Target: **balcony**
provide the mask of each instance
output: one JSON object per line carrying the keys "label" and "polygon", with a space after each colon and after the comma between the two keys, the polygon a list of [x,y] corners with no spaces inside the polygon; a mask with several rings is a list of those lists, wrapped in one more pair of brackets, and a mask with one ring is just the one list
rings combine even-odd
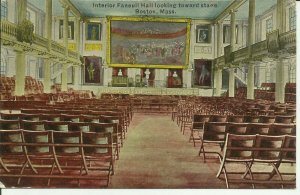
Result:
{"label": "balcony", "polygon": [[[51,41],[51,52],[48,51],[48,39],[36,34],[34,34],[34,39],[33,44],[29,46],[29,44],[17,41],[17,25],[8,21],[4,20],[1,20],[1,42],[5,45],[9,45],[13,46],[16,44],[20,45],[22,47],[26,48],[30,47],[32,51],[37,53],[40,54],[41,52],[45,54],[49,54],[49,56],[60,58],[65,57],[65,48],[56,42],[55,41]],[[70,63],[77,62],[79,61],[79,57],[78,53],[70,50],[67,52],[69,53],[68,60]]]}
{"label": "balcony", "polygon": [[[293,31],[289,31],[279,35],[279,40],[280,50],[295,50],[296,46],[296,32],[294,29]],[[261,57],[268,54],[268,45],[267,40],[263,40],[265,41],[258,42],[252,45],[252,57]],[[234,59],[233,63],[237,64],[245,60],[249,59],[249,49],[250,48],[247,47],[243,48],[233,52],[234,58]],[[217,64],[225,64],[224,56],[221,56],[217,58],[215,60],[216,65]]]}

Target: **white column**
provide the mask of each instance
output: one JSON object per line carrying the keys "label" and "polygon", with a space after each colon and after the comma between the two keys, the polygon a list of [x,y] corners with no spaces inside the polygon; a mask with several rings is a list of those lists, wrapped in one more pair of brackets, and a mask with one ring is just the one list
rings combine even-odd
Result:
{"label": "white column", "polygon": [[74,74],[74,78],[73,76],[74,80],[74,89],[78,90],[80,85],[79,79],[80,77],[79,73],[80,75],[80,67],[76,65],[77,66],[73,66]]}
{"label": "white column", "polygon": [[67,85],[67,79],[68,81],[67,76],[67,70],[68,64],[63,64],[62,66],[61,81],[61,91],[65,91],[69,90],[66,88],[68,88]]}
{"label": "white column", "polygon": [[275,92],[275,101],[277,102],[284,103],[285,101],[285,83],[286,85],[285,72],[284,63],[285,63],[282,57],[279,57],[276,64],[276,75]]}
{"label": "white column", "polygon": [[81,38],[80,35],[81,35],[80,33],[81,29],[81,25],[80,18],[77,18],[76,16],[75,24],[76,22],[75,27],[75,32],[76,46],[76,50],[78,53],[78,59],[80,56],[80,42]]}
{"label": "white column", "polygon": [[[220,57],[222,55],[223,45],[223,25],[222,21],[218,21],[217,42],[217,57]],[[214,74],[216,85],[215,83],[216,88],[215,93],[216,96],[220,96],[221,95],[222,83],[222,68],[215,68],[214,71],[215,76]]]}
{"label": "white column", "polygon": [[217,57],[220,57],[222,55],[223,47],[223,23],[222,21],[218,21],[218,26],[217,30],[218,28],[217,35]]}
{"label": "white column", "polygon": [[51,50],[52,34],[52,0],[47,0],[46,3],[46,9],[45,26],[45,38],[49,39],[48,40],[48,48],[49,52]]}
{"label": "white column", "polygon": [[[249,46],[255,43],[255,8],[256,6],[255,1],[257,0],[249,0],[249,8],[248,25],[248,44]],[[249,47],[249,48],[251,52],[251,47]]]}
{"label": "white column", "polygon": [[44,89],[44,93],[50,93],[51,91],[51,68],[52,60],[48,58],[49,59],[44,59],[44,77],[43,81]]}
{"label": "white column", "polygon": [[68,21],[69,23],[68,19],[68,15],[69,9],[68,7],[64,7],[64,13],[63,28],[63,36],[64,46],[66,50],[65,51],[66,59],[68,56]]}
{"label": "white column", "polygon": [[18,15],[17,20],[18,18],[18,23],[20,23],[25,19],[26,19],[27,4],[27,0],[18,0],[16,4],[17,6]]}
{"label": "white column", "polygon": [[[235,51],[236,37],[236,33],[235,35],[236,29],[235,12],[234,10],[231,10],[230,15],[231,13],[231,44],[230,42],[231,48],[231,52],[233,52]],[[234,97],[235,91],[235,77],[234,68],[230,68],[229,71],[229,86],[228,84],[229,92],[229,97]]]}
{"label": "white column", "polygon": [[16,64],[15,62],[16,69],[15,86],[15,94],[16,96],[20,96],[25,94],[25,67],[26,69],[25,55],[24,51],[16,51]]}
{"label": "white column", "polygon": [[[80,18],[76,17],[75,22],[75,34],[76,46],[76,50],[78,54],[78,60],[80,57],[80,32],[81,28],[80,23]],[[74,70],[74,89],[77,89],[78,90],[80,86],[80,67],[77,65],[75,65],[73,70]]]}
{"label": "white column", "polygon": [[[66,5],[64,8],[64,12],[63,31],[64,38],[63,36],[65,51],[65,55],[67,59],[68,57],[68,15],[69,9]],[[61,83],[61,90],[63,91],[67,91],[67,70],[68,64],[66,63],[62,65]]]}
{"label": "white column", "polygon": [[222,83],[222,68],[219,68],[215,70],[216,82],[216,89],[215,94],[216,96],[220,96],[221,95]]}
{"label": "white column", "polygon": [[286,32],[286,4],[287,4],[286,0],[277,0],[277,11],[276,16],[277,16],[276,20],[277,28],[279,30],[279,34]]}
{"label": "white column", "polygon": [[247,82],[247,99],[254,99],[254,68],[255,62],[249,62],[248,67]]}
{"label": "white column", "polygon": [[184,78],[186,81],[186,86],[187,88],[191,88],[192,80],[192,71],[187,70],[183,70],[187,72],[186,73],[184,77],[186,78]]}
{"label": "white column", "polygon": [[229,97],[234,97],[235,95],[235,77],[234,68],[230,68],[229,71]]}
{"label": "white column", "polygon": [[231,42],[230,41],[231,48],[231,52],[235,51],[236,39],[236,27],[235,14],[235,10],[231,10],[230,14],[231,18],[231,23],[230,21],[231,29],[231,40],[230,38]]}
{"label": "white column", "polygon": [[[252,53],[251,47],[255,42],[255,0],[249,0],[249,8],[248,27],[248,39],[249,53],[249,57],[251,57],[251,51]],[[247,83],[247,99],[254,99],[254,63],[252,62],[250,62],[248,66]]]}
{"label": "white column", "polygon": [[[52,0],[47,0],[46,3],[46,8],[45,27],[45,37],[47,40],[48,41],[47,48],[49,52],[51,51],[52,35]],[[52,60],[48,58],[46,59],[44,59],[44,77],[43,81],[44,89],[44,93],[50,93],[51,91],[51,68]]]}
{"label": "white column", "polygon": [[[15,51],[16,53],[15,67],[16,71],[15,84],[15,94],[16,96],[20,96],[25,94],[25,72],[26,66],[25,55],[24,51],[20,51],[22,50],[18,51]],[[27,1],[28,0],[19,0],[16,2],[17,8],[17,15],[18,23],[21,23],[25,18],[26,20]]]}

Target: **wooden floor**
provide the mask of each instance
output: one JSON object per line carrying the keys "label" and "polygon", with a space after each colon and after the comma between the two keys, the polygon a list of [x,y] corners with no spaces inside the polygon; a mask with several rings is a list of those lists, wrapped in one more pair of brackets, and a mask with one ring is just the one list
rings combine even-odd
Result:
{"label": "wooden floor", "polygon": [[216,156],[208,160],[209,163],[204,163],[203,158],[198,156],[199,147],[193,147],[193,144],[188,142],[189,136],[188,130],[185,135],[181,134],[179,127],[171,119],[171,115],[157,115],[135,114],[124,144],[120,154],[120,158],[116,163],[116,173],[112,178],[109,188],[225,188],[225,182],[216,178],[216,174],[219,167],[219,162]]}

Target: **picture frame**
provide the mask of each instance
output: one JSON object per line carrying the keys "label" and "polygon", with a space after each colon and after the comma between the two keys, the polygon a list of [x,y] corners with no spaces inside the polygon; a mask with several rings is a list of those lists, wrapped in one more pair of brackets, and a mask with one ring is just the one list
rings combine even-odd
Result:
{"label": "picture frame", "polygon": [[211,41],[211,37],[210,26],[208,25],[197,25],[196,28],[196,43],[210,43]]}
{"label": "picture frame", "polygon": [[194,59],[194,80],[193,82],[194,86],[204,88],[208,88],[212,86],[212,60],[196,59]]}
{"label": "picture frame", "polygon": [[86,40],[91,41],[100,41],[101,39],[101,23],[89,22],[87,23],[86,24]]}
{"label": "picture frame", "polygon": [[106,57],[108,66],[113,67],[142,68],[162,68],[167,69],[172,68],[176,69],[181,68],[187,68],[189,63],[190,33],[191,20],[189,19],[166,18],[148,17],[132,17],[110,16],[107,19],[107,55]]}
{"label": "picture frame", "polygon": [[84,84],[101,84],[102,63],[102,59],[101,57],[93,56],[84,56],[84,69],[83,73],[84,77]]}
{"label": "picture frame", "polygon": [[[70,40],[74,40],[74,21],[69,21],[68,24],[68,39]],[[59,39],[63,39],[64,35],[64,30],[63,32],[64,24],[63,25],[64,21],[63,20],[59,20]]]}

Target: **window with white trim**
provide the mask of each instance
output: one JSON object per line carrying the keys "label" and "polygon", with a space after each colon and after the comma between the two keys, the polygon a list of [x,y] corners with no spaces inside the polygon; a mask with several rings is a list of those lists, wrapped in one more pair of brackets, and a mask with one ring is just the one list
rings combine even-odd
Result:
{"label": "window with white trim", "polygon": [[7,10],[8,10],[7,6],[8,8],[7,0],[1,0],[1,21],[3,19],[7,19],[8,15]]}
{"label": "window with white trim", "polygon": [[7,61],[4,56],[1,56],[0,67],[0,75],[6,75],[7,63]]}
{"label": "window with white trim", "polygon": [[289,9],[289,30],[293,30],[296,29],[296,11],[295,6],[291,7]]}
{"label": "window with white trim", "polygon": [[268,33],[272,31],[273,29],[273,18],[272,17],[266,20],[266,33]]}

